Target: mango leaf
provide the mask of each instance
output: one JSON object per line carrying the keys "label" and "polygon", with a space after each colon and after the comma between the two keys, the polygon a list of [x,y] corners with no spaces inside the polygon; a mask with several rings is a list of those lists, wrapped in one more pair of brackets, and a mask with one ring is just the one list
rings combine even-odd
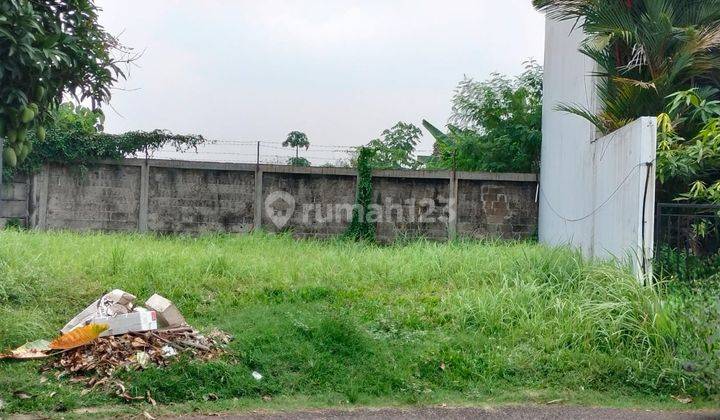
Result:
{"label": "mango leaf", "polygon": [[83,346],[95,340],[105,331],[109,328],[109,324],[89,324],[84,326],[76,328],[52,341],[50,344],[50,348],[55,349],[60,349],[65,350]]}

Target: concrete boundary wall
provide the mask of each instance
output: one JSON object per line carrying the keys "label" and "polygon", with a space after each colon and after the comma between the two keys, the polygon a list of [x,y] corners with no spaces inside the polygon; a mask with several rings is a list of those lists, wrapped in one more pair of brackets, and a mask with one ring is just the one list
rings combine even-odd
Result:
{"label": "concrete boundary wall", "polygon": [[[25,196],[22,206],[28,226],[38,229],[59,229],[198,234],[206,232],[244,233],[260,228],[272,232],[292,231],[298,237],[328,237],[342,234],[348,227],[355,199],[357,172],[352,168],[301,167],[188,161],[128,159],[119,162],[111,161],[99,162],[83,174],[76,174],[69,168],[56,164],[47,165],[37,174],[13,187],[13,197]],[[378,239],[387,242],[406,237],[422,237],[439,240],[458,237],[523,239],[533,236],[537,230],[536,174],[454,172],[444,171],[378,170],[372,174]]]}

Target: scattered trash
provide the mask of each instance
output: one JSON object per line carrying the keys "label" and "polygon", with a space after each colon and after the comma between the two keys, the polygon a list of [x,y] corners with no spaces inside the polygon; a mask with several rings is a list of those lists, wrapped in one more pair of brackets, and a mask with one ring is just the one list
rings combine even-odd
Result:
{"label": "scattered trash", "polygon": [[19,399],[24,400],[31,399],[34,397],[33,396],[23,391],[14,391],[13,394],[13,396]]}
{"label": "scattered trash", "polygon": [[[209,360],[224,353],[226,345],[232,340],[232,336],[215,328],[204,335],[189,326],[176,306],[169,300],[157,294],[147,300],[146,307],[134,306],[136,296],[117,289],[104,295],[77,315],[61,329],[62,335],[51,342],[46,340],[35,340],[6,353],[0,353],[0,359],[37,359],[55,356],[44,368],[45,372],[53,369],[58,371],[55,377],[59,379],[68,375],[71,382],[84,384],[88,388],[83,392],[89,392],[97,388],[109,390],[127,401],[146,400],[154,406],[156,401],[148,393],[144,396],[131,396],[122,382],[114,377],[114,373],[120,370],[141,370],[153,365],[166,366],[181,354],[197,360]],[[16,391],[13,395],[21,400],[34,397],[22,391]],[[262,380],[262,374],[253,371],[252,376],[257,380]],[[47,381],[47,376],[43,375],[39,381]],[[0,411],[4,403],[0,399]],[[153,418],[146,412],[148,418]]]}
{"label": "scattered trash", "polygon": [[153,406],[156,406],[157,404],[157,402],[153,399],[149,390],[146,393],[146,398],[149,403]]}
{"label": "scattered trash", "polygon": [[151,420],[156,420],[156,418],[154,417],[146,411],[143,411],[143,415],[146,419]]}
{"label": "scattered trash", "polygon": [[671,399],[672,398],[682,404],[689,404],[693,402],[693,400],[691,397],[687,396],[675,396],[671,395]]}
{"label": "scattered trash", "polygon": [[165,358],[173,357],[177,355],[178,354],[176,349],[171,346],[167,345],[166,345],[161,348],[162,352],[162,356]]}
{"label": "scattered trash", "polygon": [[117,336],[100,337],[91,344],[64,352],[48,368],[60,369],[61,374],[72,375],[89,387],[105,386],[115,388],[118,395],[130,400],[125,388],[118,388],[119,381],[113,379],[113,374],[119,370],[141,370],[151,365],[166,366],[173,360],[168,354],[167,346],[174,351],[174,355],[185,354],[196,360],[209,360],[224,353],[224,343],[202,335],[188,326],[182,328],[129,333]]}
{"label": "scattered trash", "polygon": [[206,395],[202,398],[206,401],[214,401],[218,400],[218,396],[217,395],[213,393],[210,393]]}
{"label": "scattered trash", "polygon": [[224,344],[228,344],[235,338],[227,333],[216,328],[213,328],[207,335],[207,337],[215,342]]}
{"label": "scattered trash", "polygon": [[90,323],[93,318],[104,317],[113,317],[122,314],[126,314],[131,312],[133,307],[133,303],[136,299],[135,296],[121,290],[115,289],[98,299],[68,322],[60,331],[64,334],[79,326]]}
{"label": "scattered trash", "polygon": [[145,306],[150,310],[156,312],[158,325],[161,327],[167,327],[171,328],[183,326],[187,326],[185,319],[177,308],[172,302],[158,294],[154,294],[145,302]]}
{"label": "scattered trash", "polygon": [[253,371],[252,374],[253,378],[259,381],[263,379],[263,375],[256,371]]}
{"label": "scattered trash", "polygon": [[143,369],[147,368],[151,361],[149,356],[147,352],[141,351],[142,352],[137,352],[135,355],[135,361],[140,368]]}

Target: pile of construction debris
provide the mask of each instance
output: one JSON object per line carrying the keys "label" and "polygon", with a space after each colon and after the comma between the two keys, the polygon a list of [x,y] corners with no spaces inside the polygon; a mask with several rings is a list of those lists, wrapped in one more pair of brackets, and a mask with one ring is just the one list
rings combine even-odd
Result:
{"label": "pile of construction debris", "polygon": [[101,386],[114,389],[117,395],[129,400],[147,398],[130,396],[122,383],[112,377],[119,369],[132,370],[143,369],[151,365],[165,366],[182,355],[195,359],[208,360],[221,355],[232,337],[220,330],[213,330],[206,334],[202,334],[188,325],[181,313],[172,302],[157,294],[149,298],[143,306],[135,306],[136,297],[117,288],[99,298],[67,323],[61,330],[61,335],[53,341],[41,340],[33,341],[7,353],[0,354],[0,359],[37,359],[55,356],[46,366],[46,370],[57,369],[57,378],[68,375],[72,376],[74,382],[81,382],[92,388]]}

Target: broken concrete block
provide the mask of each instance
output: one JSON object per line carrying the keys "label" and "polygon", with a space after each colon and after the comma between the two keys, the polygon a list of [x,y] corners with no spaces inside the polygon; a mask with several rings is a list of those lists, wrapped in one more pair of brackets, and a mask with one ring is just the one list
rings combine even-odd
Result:
{"label": "broken concrete block", "polygon": [[162,328],[186,326],[187,324],[183,316],[174,304],[169,300],[158,294],[153,294],[145,303],[147,309],[157,312],[158,325]]}
{"label": "broken concrete block", "polygon": [[87,324],[92,318],[101,317],[111,317],[120,314],[125,314],[131,312],[133,303],[137,297],[118,289],[115,289],[101,297],[90,305],[84,310],[71,319],[60,331],[64,334],[79,326]]}
{"label": "broken concrete block", "polygon": [[99,336],[121,335],[130,332],[138,332],[154,330],[158,328],[156,311],[142,311],[118,315],[110,317],[102,317],[92,318],[91,322],[98,324],[106,324],[110,327]]}

